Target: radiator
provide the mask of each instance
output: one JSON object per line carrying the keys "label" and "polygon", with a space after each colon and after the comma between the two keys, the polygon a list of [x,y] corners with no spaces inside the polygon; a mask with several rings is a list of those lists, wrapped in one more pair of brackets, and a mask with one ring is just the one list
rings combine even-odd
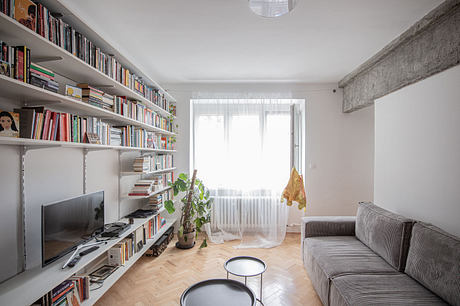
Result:
{"label": "radiator", "polygon": [[286,215],[279,198],[267,197],[213,197],[213,203],[211,213],[211,230],[223,230],[230,233],[236,233],[242,230],[251,232],[252,231],[267,230],[280,222],[282,218]]}

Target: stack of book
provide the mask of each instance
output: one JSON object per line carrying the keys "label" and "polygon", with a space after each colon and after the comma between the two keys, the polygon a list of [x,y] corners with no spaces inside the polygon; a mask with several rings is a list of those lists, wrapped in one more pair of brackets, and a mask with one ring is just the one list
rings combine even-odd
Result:
{"label": "stack of book", "polygon": [[151,157],[149,156],[140,156],[142,157],[137,157],[134,161],[133,166],[133,170],[136,172],[149,172],[151,169]]}
{"label": "stack of book", "polygon": [[156,213],[158,213],[164,206],[164,197],[165,193],[160,193],[162,194],[157,194],[150,197],[149,198],[148,204],[148,208]]}
{"label": "stack of book", "polygon": [[111,104],[104,102],[103,98],[104,92],[93,87],[86,83],[81,83],[76,85],[82,89],[82,101],[86,102],[94,106],[110,110],[112,110],[113,102],[111,106]]}
{"label": "stack of book", "polygon": [[128,195],[131,196],[147,196],[151,194],[153,192],[152,191],[154,180],[140,180],[136,182]]}
{"label": "stack of book", "polygon": [[75,275],[69,278],[73,283],[77,291],[77,293],[76,291],[78,297],[81,302],[88,299],[89,298],[90,286],[90,278],[86,275]]}
{"label": "stack of book", "polygon": [[173,155],[167,154],[160,154],[152,157],[153,161],[154,169],[152,170],[161,170],[166,169],[173,168]]}
{"label": "stack of book", "polygon": [[131,235],[121,241],[108,250],[108,265],[119,266],[124,265],[127,260],[133,256],[135,243],[134,235]]}
{"label": "stack of book", "polygon": [[121,129],[115,127],[111,127],[110,130],[110,144],[114,146],[121,146],[122,144],[122,133]]}
{"label": "stack of book", "polygon": [[30,84],[52,91],[57,93],[59,89],[59,84],[55,80],[55,75],[52,71],[41,66],[35,63],[30,63]]}
{"label": "stack of book", "polygon": [[[103,104],[107,106],[105,107],[105,108],[112,110],[113,110],[114,102],[114,98],[113,96],[106,93],[103,93],[102,100]],[[108,105],[110,107],[108,108],[107,107]]]}

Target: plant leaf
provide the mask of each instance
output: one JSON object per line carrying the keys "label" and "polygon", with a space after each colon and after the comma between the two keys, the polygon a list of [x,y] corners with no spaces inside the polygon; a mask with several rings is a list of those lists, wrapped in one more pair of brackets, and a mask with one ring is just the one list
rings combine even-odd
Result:
{"label": "plant leaf", "polygon": [[186,181],[188,178],[187,174],[183,173],[182,173],[180,174],[179,175],[179,179],[184,180],[182,181]]}
{"label": "plant leaf", "polygon": [[165,201],[164,206],[166,210],[167,210],[169,214],[171,214],[175,212],[174,202],[170,200],[166,200],[168,201]]}
{"label": "plant leaf", "polygon": [[206,237],[201,244],[200,247],[200,249],[204,248],[208,246],[207,244]]}

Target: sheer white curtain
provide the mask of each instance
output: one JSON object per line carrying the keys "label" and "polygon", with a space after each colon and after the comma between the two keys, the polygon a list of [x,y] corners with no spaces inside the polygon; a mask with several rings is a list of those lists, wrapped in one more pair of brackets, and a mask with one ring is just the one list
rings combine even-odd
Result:
{"label": "sheer white curtain", "polygon": [[198,170],[198,175],[209,189],[214,200],[210,224],[205,227],[212,242],[221,243],[226,240],[241,239],[240,247],[272,247],[280,244],[285,238],[287,215],[287,206],[280,202],[281,193],[288,180],[290,171],[290,105],[301,101],[290,99],[192,99],[193,123],[193,167]]}

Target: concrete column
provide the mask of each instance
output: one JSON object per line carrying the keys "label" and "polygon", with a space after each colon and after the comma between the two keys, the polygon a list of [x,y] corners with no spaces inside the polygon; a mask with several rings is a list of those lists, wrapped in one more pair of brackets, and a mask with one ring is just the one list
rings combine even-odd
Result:
{"label": "concrete column", "polygon": [[460,63],[460,0],[446,0],[366,62],[339,82],[339,87],[343,88],[344,95],[343,106],[343,112],[351,112],[373,104],[374,100],[394,91],[447,69]]}

